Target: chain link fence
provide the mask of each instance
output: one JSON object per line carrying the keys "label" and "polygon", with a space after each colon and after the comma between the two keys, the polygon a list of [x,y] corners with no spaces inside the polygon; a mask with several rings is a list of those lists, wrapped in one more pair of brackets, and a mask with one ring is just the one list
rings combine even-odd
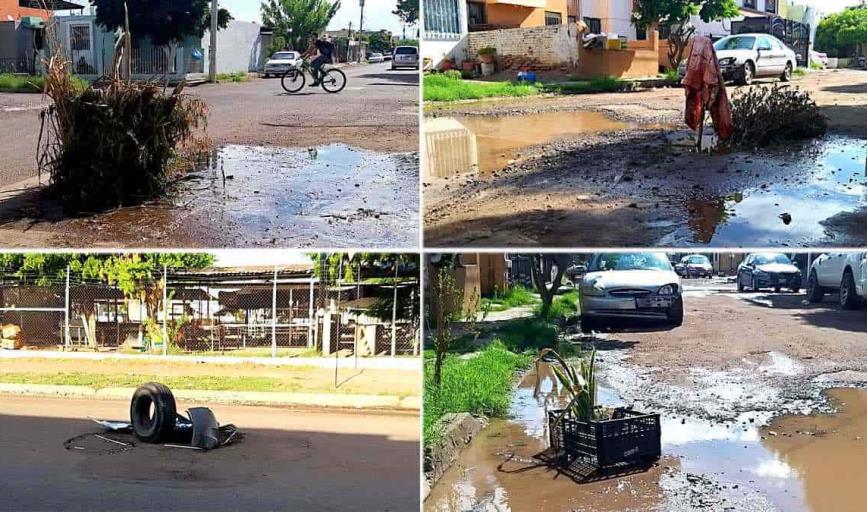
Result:
{"label": "chain link fence", "polygon": [[0,312],[4,348],[36,350],[109,351],[149,354],[203,354],[266,357],[332,355],[339,356],[413,356],[419,354],[418,278],[386,279],[320,279],[310,273],[277,269],[250,271],[166,271],[155,274],[148,284],[126,292],[99,280],[89,280],[68,271],[65,275],[51,278],[14,274],[0,274]]}

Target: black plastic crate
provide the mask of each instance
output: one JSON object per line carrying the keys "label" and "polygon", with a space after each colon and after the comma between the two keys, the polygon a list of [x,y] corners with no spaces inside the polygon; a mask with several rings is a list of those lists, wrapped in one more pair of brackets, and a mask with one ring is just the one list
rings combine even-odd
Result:
{"label": "black plastic crate", "polygon": [[564,410],[548,411],[549,436],[552,449],[562,465],[567,466],[578,460],[588,464],[599,470],[606,470],[648,464],[658,460],[661,455],[661,431],[659,414],[649,414],[623,409],[616,409],[613,419],[585,422],[577,420],[568,412],[555,427],[556,419]]}

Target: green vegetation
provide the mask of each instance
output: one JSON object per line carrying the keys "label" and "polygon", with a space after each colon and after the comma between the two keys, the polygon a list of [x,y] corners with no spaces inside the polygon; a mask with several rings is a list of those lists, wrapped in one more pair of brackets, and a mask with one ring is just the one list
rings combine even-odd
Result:
{"label": "green vegetation", "polygon": [[511,352],[502,343],[494,342],[486,347],[473,357],[463,358],[451,356],[444,361],[440,386],[434,384],[434,362],[426,360],[424,382],[424,412],[423,420],[425,445],[428,445],[438,439],[440,434],[434,426],[441,417],[448,413],[466,412],[491,416],[503,416],[508,410],[510,397],[514,381],[514,371],[529,366],[532,360],[531,356]]}
{"label": "green vegetation", "polygon": [[[798,77],[805,77],[807,73],[805,69],[800,67],[797,67],[793,72],[793,76]],[[815,62],[814,64],[810,67],[815,66]],[[821,66],[818,68],[821,69]]]}
{"label": "green vegetation", "polygon": [[528,350],[537,351],[542,348],[547,348],[556,346],[559,333],[557,327],[546,320],[536,317],[531,317],[510,321],[496,331],[494,338],[502,343],[505,347],[514,352],[523,352]]}
{"label": "green vegetation", "polygon": [[680,81],[679,73],[677,69],[669,69],[661,75],[669,82],[676,83]]}
{"label": "green vegetation", "polygon": [[614,77],[607,77],[603,76],[594,78],[588,81],[565,82],[540,85],[542,91],[551,93],[570,94],[589,94],[611,92],[619,92],[626,91],[632,88],[631,82]]}
{"label": "green vegetation", "polygon": [[858,50],[867,44],[867,4],[850,7],[840,12],[832,14],[824,18],[818,25],[815,44],[817,50],[826,52],[830,57],[838,57],[843,58],[854,57],[862,53]]}
{"label": "green vegetation", "polygon": [[[551,369],[561,384],[563,389],[568,393],[571,398],[568,404],[557,420],[559,422],[567,412],[571,412],[580,421],[588,422],[596,417],[596,407],[597,385],[595,375],[595,366],[596,354],[595,349],[591,354],[589,360],[582,359],[577,370],[554,350],[549,349],[541,351],[539,356],[535,361],[537,368],[541,359],[547,356],[554,360]],[[537,370],[537,380],[540,374]]]}
{"label": "green vegetation", "polygon": [[[314,391],[304,385],[299,378],[284,379],[272,377],[238,376],[237,377],[221,375],[209,376],[176,376],[128,373],[122,374],[76,372],[42,373],[10,373],[0,373],[0,382],[14,384],[36,384],[85,386],[97,389],[113,387],[134,388],[145,382],[158,381],[173,389],[184,390],[219,391],[291,392],[309,392]],[[369,394],[369,391],[362,389],[354,389],[350,386],[335,389],[331,386],[322,390],[330,393]]]}
{"label": "green vegetation", "polygon": [[538,95],[540,91],[536,85],[510,82],[479,82],[462,80],[460,71],[445,72],[445,73],[426,75],[424,79],[424,101],[454,101],[480,99],[494,97],[521,97]]}
{"label": "green vegetation", "polygon": [[492,312],[498,312],[522,306],[533,305],[539,302],[539,298],[531,291],[520,285],[512,286],[505,294],[495,296],[490,298],[484,297],[480,300],[482,308]]}
{"label": "green vegetation", "polygon": [[[12,74],[0,74],[0,92],[23,93],[40,93],[44,91],[46,77],[40,76]],[[84,80],[78,77],[72,77],[72,84],[76,90],[82,91],[87,88],[88,83]]]}
{"label": "green vegetation", "polygon": [[549,322],[553,322],[562,317],[566,322],[578,316],[579,312],[579,292],[576,290],[554,297],[550,308],[547,313],[543,313],[543,309],[541,304],[534,309],[534,314],[543,319]]}
{"label": "green vegetation", "polygon": [[218,73],[217,78],[218,82],[232,82],[236,83],[248,81],[248,74],[241,72],[236,72],[232,73]]}

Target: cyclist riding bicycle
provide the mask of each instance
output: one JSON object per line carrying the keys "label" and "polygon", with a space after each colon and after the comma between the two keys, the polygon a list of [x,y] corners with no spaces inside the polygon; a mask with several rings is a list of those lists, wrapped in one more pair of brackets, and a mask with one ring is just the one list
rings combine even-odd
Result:
{"label": "cyclist riding bicycle", "polygon": [[311,67],[314,80],[309,87],[318,87],[323,77],[322,66],[333,62],[334,45],[326,38],[320,39],[318,33],[312,33],[309,46],[302,57],[306,59],[315,54],[318,56],[311,62]]}

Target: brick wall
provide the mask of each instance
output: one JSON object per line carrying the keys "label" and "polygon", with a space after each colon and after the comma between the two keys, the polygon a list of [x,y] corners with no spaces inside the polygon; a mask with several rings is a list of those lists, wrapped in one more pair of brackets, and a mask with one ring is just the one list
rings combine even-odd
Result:
{"label": "brick wall", "polygon": [[498,69],[513,70],[525,65],[533,66],[536,70],[571,69],[577,66],[579,55],[579,44],[576,26],[572,24],[527,28],[518,28],[469,33],[467,37],[467,57],[478,60],[478,50],[485,47],[496,47]]}

